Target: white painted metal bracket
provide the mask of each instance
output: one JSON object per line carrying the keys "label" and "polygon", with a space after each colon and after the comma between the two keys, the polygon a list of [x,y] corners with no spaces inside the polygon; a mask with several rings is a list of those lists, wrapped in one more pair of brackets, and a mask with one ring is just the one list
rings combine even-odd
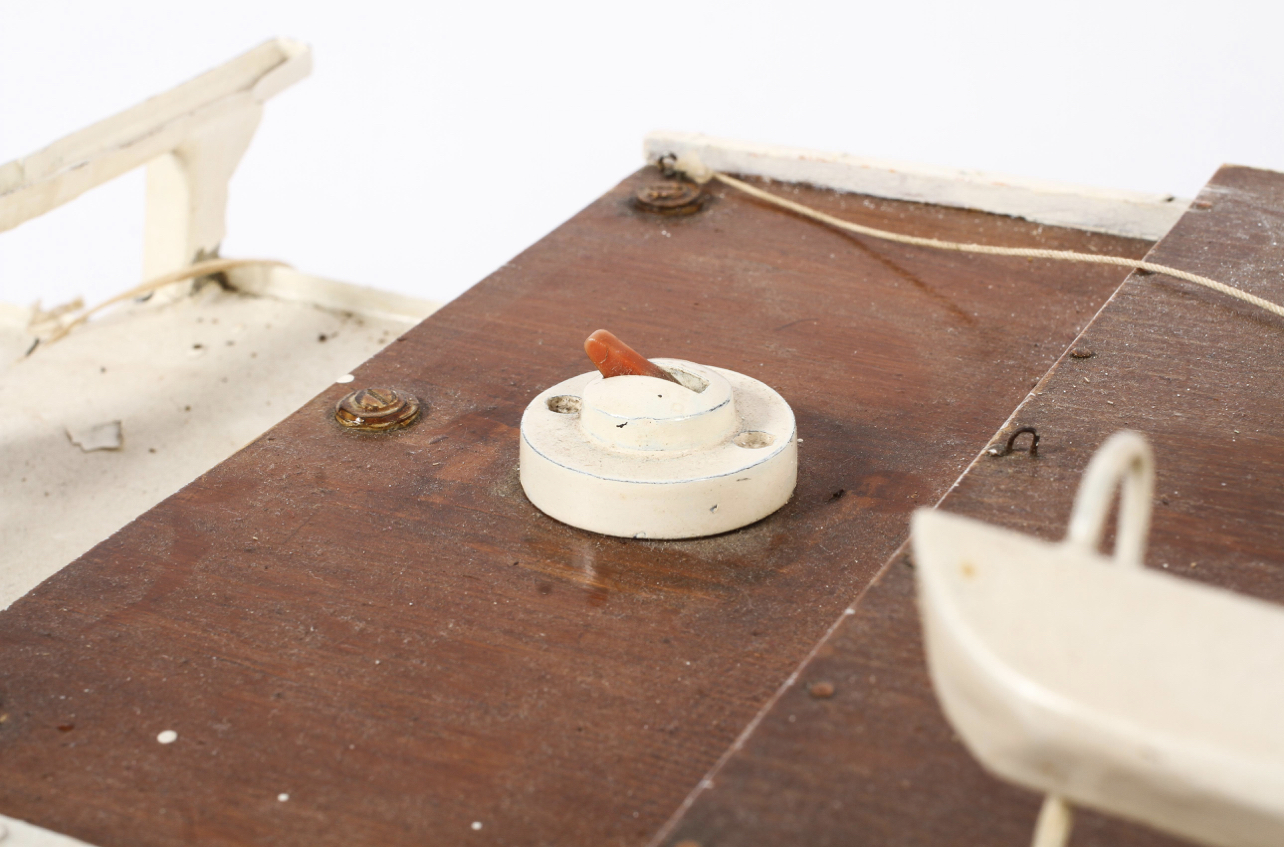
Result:
{"label": "white painted metal bracket", "polygon": [[1154,240],[1166,234],[1186,210],[1191,201],[1170,196],[1096,188],[954,168],[939,167],[715,138],[694,133],[652,132],[644,138],[644,156],[651,165],[692,155],[708,169],[725,173],[765,177],[782,182],[801,183],[872,196],[971,209],[1012,216],[1046,224]]}
{"label": "white painted metal bracket", "polygon": [[[913,517],[911,534],[930,677],[946,715],[973,755],[996,775],[1048,795],[1036,845],[1062,845],[1070,829],[1062,799],[1117,814],[1204,844],[1226,847],[1271,847],[1284,843],[1284,626],[1284,608],[1142,567],[1153,485],[1153,459],[1144,438],[1125,431],[1110,438],[1092,460],[1080,485],[1065,542],[1051,543],[944,512],[920,509]],[[1115,488],[1123,481],[1119,527],[1113,560],[1097,553]]]}

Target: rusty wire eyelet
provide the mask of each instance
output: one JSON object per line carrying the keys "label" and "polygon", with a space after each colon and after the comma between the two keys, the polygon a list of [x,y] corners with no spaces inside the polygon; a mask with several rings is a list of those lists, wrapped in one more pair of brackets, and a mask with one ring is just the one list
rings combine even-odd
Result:
{"label": "rusty wire eyelet", "polygon": [[1028,433],[1032,436],[1028,453],[1032,457],[1037,456],[1037,450],[1040,439],[1035,427],[1027,425],[1017,428],[1011,433],[1003,447],[993,447],[988,452],[991,456],[998,457],[1005,456],[1013,452],[1015,442],[1020,435]]}
{"label": "rusty wire eyelet", "polygon": [[419,417],[421,409],[419,400],[410,393],[387,388],[369,388],[354,392],[341,399],[335,409],[334,418],[342,426],[360,431],[373,432],[387,431],[409,425]]}

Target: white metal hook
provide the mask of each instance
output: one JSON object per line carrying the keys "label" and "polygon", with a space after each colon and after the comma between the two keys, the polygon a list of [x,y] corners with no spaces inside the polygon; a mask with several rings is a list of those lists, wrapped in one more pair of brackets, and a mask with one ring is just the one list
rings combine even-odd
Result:
{"label": "white metal hook", "polygon": [[1104,533],[1105,523],[1116,487],[1122,486],[1118,530],[1113,558],[1120,565],[1142,567],[1151,514],[1155,472],[1153,454],[1147,441],[1141,434],[1126,430],[1115,433],[1099,448],[1083,474],[1071,514],[1066,542],[1096,553]]}

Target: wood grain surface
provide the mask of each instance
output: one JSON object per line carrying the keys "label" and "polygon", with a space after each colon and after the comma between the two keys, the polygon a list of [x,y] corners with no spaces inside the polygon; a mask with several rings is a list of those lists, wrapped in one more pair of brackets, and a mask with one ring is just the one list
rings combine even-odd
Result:
{"label": "wood grain surface", "polygon": [[[1142,431],[1154,445],[1158,468],[1154,519],[1146,565],[1276,602],[1284,600],[1284,321],[1226,297],[1160,276],[1135,274],[1124,285],[1019,409],[1007,430],[1033,424],[1041,436],[1036,459],[1024,453],[979,458],[940,507],[1051,540],[1063,538],[1079,477],[1096,448],[1117,429]],[[1021,845],[1029,842],[1040,799],[986,775],[954,736],[936,704],[925,669],[911,563],[903,547],[858,604],[822,644],[752,733],[657,841],[716,847],[727,845]],[[1198,272],[1280,303],[1284,297],[1284,174],[1226,166],[1207,186],[1190,212],[1153,250],[1149,260]],[[1150,829],[1080,810],[1071,847],[1153,847],[1178,843]],[[817,682],[834,688],[829,697],[812,696]]]}
{"label": "wood grain surface", "polygon": [[[0,614],[0,812],[102,845],[641,844],[651,837],[903,540],[912,508],[940,497],[1125,276],[1117,269],[946,254],[848,237],[721,190],[699,215],[670,219],[635,211],[629,197],[658,174],[642,170],[357,370],[355,383],[331,389]],[[581,349],[586,334],[605,326],[649,355],[685,358],[741,371],[773,385],[794,407],[802,440],[798,491],[785,509],[749,528],[710,539],[666,543],[606,538],[563,526],[534,510],[517,485],[518,423],[526,403],[544,387],[591,368]],[[792,197],[859,222],[944,238],[1141,255],[1149,244],[978,213],[780,185]],[[425,402],[423,418],[408,429],[378,436],[341,430],[330,414],[346,391],[374,385],[412,391]]]}

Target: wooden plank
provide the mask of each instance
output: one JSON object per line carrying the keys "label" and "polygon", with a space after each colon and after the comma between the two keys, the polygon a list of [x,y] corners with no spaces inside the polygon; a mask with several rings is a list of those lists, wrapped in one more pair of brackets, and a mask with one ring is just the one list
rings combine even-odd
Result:
{"label": "wooden plank", "polygon": [[[0,811],[103,845],[380,843],[637,844],[653,833],[901,541],[913,506],[937,499],[1124,276],[1120,270],[934,253],[852,239],[724,191],[692,218],[657,218],[632,209],[631,194],[657,175],[645,169],[358,369],[352,386],[336,386],[0,614]],[[567,528],[534,511],[516,483],[517,427],[524,405],[542,388],[588,368],[580,344],[594,328],[609,327],[644,351],[729,367],[768,381],[793,404],[803,442],[798,492],[786,508],[752,527],[712,539],[664,543],[606,538]],[[940,237],[1141,255],[1147,243],[1045,227],[996,216],[798,188],[795,197],[852,219]],[[428,403],[423,420],[384,438],[339,431],[329,414],[345,391],[370,384],[409,389]],[[179,733],[174,744],[156,743],[164,729]]]}
{"label": "wooden plank", "polygon": [[[1034,424],[1041,435],[1037,456],[980,457],[940,507],[1053,540],[1062,538],[1080,475],[1097,446],[1117,429],[1134,428],[1152,440],[1158,460],[1157,500],[1147,565],[1280,603],[1284,601],[1284,429],[1278,397],[1284,396],[1284,321],[1239,302],[1163,277],[1137,274],[1131,277],[1073,346],[1082,358],[1066,354],[1013,416],[1008,428]],[[749,737],[658,842],[715,845],[872,843],[907,845],[1020,844],[1029,840],[1039,799],[986,776],[953,736],[932,695],[924,664],[911,570],[902,550],[848,618],[838,625]],[[1275,301],[1283,300],[1284,174],[1228,166],[1219,172],[1174,231],[1155,247],[1149,260],[1207,275]],[[1175,844],[1155,832],[1094,814],[1079,813],[1074,847]],[[820,681],[835,686],[832,698],[815,699],[810,688]]]}

